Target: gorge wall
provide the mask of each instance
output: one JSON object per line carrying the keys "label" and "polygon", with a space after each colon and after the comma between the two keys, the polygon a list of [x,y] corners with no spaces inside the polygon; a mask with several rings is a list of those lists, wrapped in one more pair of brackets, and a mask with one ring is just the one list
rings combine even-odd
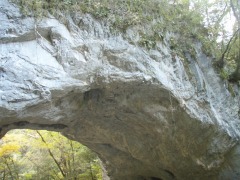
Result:
{"label": "gorge wall", "polygon": [[[172,53],[168,43],[158,43],[155,50],[147,50],[131,43],[119,33],[111,33],[108,26],[94,19],[91,15],[75,14],[64,17],[60,21],[52,17],[42,19],[37,21],[30,17],[23,16],[16,5],[12,4],[7,0],[0,0],[0,132],[2,137],[9,129],[27,128],[59,131],[71,139],[78,141],[87,146],[98,154],[106,167],[109,177],[114,180],[140,179],[162,179],[166,180],[177,179],[236,179],[240,178],[239,113],[239,102],[238,87],[234,84],[235,97],[228,91],[227,83],[221,80],[213,68],[211,59],[201,51],[201,45],[196,43],[197,54],[196,59],[192,59],[187,53],[184,59]],[[138,37],[133,28],[128,30],[124,36],[134,42]]]}

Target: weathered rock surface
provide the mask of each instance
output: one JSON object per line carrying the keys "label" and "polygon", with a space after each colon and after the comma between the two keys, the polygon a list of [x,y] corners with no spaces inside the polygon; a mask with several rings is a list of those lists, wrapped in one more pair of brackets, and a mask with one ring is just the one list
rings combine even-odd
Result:
{"label": "weathered rock surface", "polygon": [[[68,137],[84,144],[97,153],[104,163],[111,179],[184,179],[240,179],[239,112],[238,90],[235,86],[235,97],[231,96],[224,82],[218,77],[211,64],[211,60],[203,54],[198,44],[197,60],[192,60],[186,53],[186,58],[182,59],[172,54],[167,44],[157,44],[157,50],[147,51],[140,47],[131,44],[119,34],[111,34],[107,26],[97,21],[89,15],[77,14],[67,17],[60,22],[52,17],[37,22],[32,18],[23,16],[17,7],[6,0],[0,0],[0,131],[3,136],[9,129],[22,128],[43,129],[59,131]],[[135,41],[134,31],[129,30],[125,35]]]}

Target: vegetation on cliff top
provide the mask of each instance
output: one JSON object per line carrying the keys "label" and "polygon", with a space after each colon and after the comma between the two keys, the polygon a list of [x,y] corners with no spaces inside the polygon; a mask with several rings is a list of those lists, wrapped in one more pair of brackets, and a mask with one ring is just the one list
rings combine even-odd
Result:
{"label": "vegetation on cliff top", "polygon": [[[240,80],[240,57],[239,53],[240,45],[240,26],[240,2],[237,0],[186,0],[136,0],[11,0],[18,3],[22,11],[26,15],[33,15],[39,18],[45,16],[49,13],[56,16],[60,13],[78,12],[91,14],[96,18],[100,19],[108,23],[113,30],[124,31],[133,26],[136,28],[140,37],[137,43],[147,49],[153,49],[157,47],[158,43],[169,43],[173,53],[185,58],[186,53],[190,54],[194,60],[196,57],[196,52],[194,44],[201,41],[202,49],[207,56],[212,56],[219,70],[221,77],[228,80],[235,81]],[[226,27],[227,19],[235,17],[236,21],[232,28],[233,34],[227,32]],[[171,32],[169,36],[165,36],[167,32]]]}

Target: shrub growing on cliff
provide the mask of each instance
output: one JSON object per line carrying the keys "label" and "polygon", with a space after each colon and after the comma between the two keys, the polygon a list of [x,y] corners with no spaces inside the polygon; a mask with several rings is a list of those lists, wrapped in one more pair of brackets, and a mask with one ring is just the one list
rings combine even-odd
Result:
{"label": "shrub growing on cliff", "polygon": [[140,39],[138,44],[147,48],[154,48],[158,40],[159,42],[159,36],[163,37],[165,32],[171,31],[175,33],[180,33],[188,38],[178,39],[184,44],[189,37],[196,35],[204,31],[196,30],[204,28],[201,24],[202,19],[199,13],[189,10],[189,4],[183,1],[179,3],[173,4],[166,0],[159,1],[157,0],[152,0],[148,1],[144,0],[79,0],[12,0],[19,4],[23,12],[27,15],[33,15],[38,18],[47,15],[48,12],[54,15],[58,14],[58,12],[68,12],[69,10],[77,12],[88,13],[92,14],[93,16],[102,20],[106,20],[109,24],[111,26],[118,30],[125,31],[132,26],[136,26],[140,34],[145,35]]}
{"label": "shrub growing on cliff", "polygon": [[[108,0],[11,0],[17,3],[21,8],[23,13],[27,15],[32,15],[38,18],[48,15],[50,13],[57,16],[61,12],[79,12],[92,14],[96,18],[106,21],[112,29],[125,32],[129,27],[134,26],[140,35],[139,42],[137,44],[146,48],[147,49],[152,49],[156,48],[159,42],[171,44],[172,38],[176,38],[172,41],[177,42],[172,50],[184,58],[186,52],[190,53],[194,59],[196,56],[196,52],[192,45],[196,42],[196,40],[202,43],[202,49],[208,56],[212,56],[219,60],[222,70],[222,66],[229,58],[233,61],[235,65],[229,68],[235,67],[236,72],[240,69],[240,64],[236,55],[234,45],[232,45],[236,42],[232,42],[226,57],[220,58],[224,50],[228,48],[226,43],[230,40],[224,29],[224,17],[233,11],[236,18],[239,19],[240,6],[236,0],[223,0],[214,2],[207,0],[196,1],[184,0],[171,1],[165,0]],[[240,77],[239,73],[234,73],[234,77]],[[172,36],[166,36],[167,32],[171,32]],[[218,42],[220,36],[222,42]],[[240,26],[239,22],[237,26]]]}

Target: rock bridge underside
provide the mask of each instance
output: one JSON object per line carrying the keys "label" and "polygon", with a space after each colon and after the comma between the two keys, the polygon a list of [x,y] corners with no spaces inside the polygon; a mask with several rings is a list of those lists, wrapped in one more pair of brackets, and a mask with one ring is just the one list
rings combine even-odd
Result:
{"label": "rock bridge underside", "polygon": [[[0,5],[1,24],[0,29],[0,133],[2,137],[10,129],[42,129],[62,132],[66,137],[80,142],[96,152],[105,165],[108,175],[112,179],[140,179],[153,180],[162,179],[166,180],[177,179],[236,179],[240,178],[238,96],[232,97],[211,66],[211,60],[203,54],[199,47],[196,61],[186,57],[187,65],[181,58],[172,55],[168,45],[158,44],[156,50],[147,51],[140,47],[130,44],[121,34],[112,35],[104,25],[97,21],[89,15],[77,14],[65,18],[66,25],[53,18],[47,18],[37,22],[33,19],[22,15],[17,7],[6,0],[1,0]],[[125,35],[131,37],[133,31],[129,30]]]}

